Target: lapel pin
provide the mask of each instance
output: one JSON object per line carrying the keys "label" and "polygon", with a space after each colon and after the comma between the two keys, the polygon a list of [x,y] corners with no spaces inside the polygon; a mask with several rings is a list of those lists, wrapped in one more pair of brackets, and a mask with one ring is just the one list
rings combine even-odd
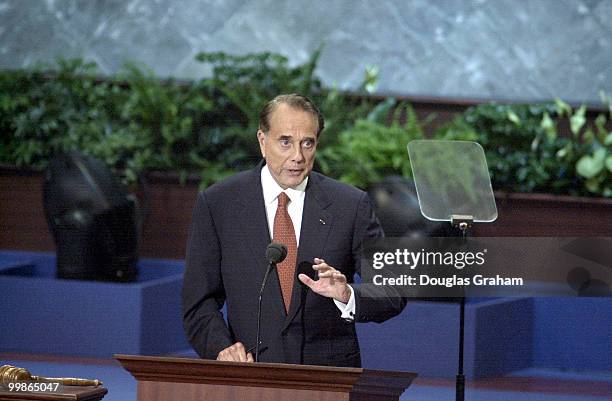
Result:
{"label": "lapel pin", "polygon": [[320,223],[323,225],[327,224],[326,223],[323,219],[319,219]]}

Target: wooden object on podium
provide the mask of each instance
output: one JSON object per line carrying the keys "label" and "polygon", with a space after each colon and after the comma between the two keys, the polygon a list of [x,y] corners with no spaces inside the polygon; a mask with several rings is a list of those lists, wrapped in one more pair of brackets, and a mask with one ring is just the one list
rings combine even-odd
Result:
{"label": "wooden object on podium", "polygon": [[396,401],[416,376],[416,373],[370,370],[364,369],[264,363],[250,363],[226,362],[198,359],[119,355],[114,356],[138,381],[138,401],[208,401],[251,400],[334,401],[338,400],[355,401]]}
{"label": "wooden object on podium", "polygon": [[101,386],[94,387],[92,386],[62,386],[61,392],[10,392],[4,389],[0,385],[0,401],[84,401],[99,401],[107,394],[108,390]]}

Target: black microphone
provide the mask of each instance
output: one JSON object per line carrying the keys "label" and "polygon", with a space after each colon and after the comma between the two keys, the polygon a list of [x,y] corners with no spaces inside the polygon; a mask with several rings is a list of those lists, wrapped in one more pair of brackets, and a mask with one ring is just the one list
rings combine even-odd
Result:
{"label": "black microphone", "polygon": [[267,281],[269,275],[276,264],[281,262],[287,257],[287,247],[283,244],[271,242],[266,249],[266,258],[268,262],[268,267],[265,273],[260,290],[258,301],[257,326],[255,352],[255,362],[257,362],[259,356],[261,315],[261,306],[263,294]]}
{"label": "black microphone", "polygon": [[286,258],[287,254],[287,247],[283,244],[271,242],[268,246],[266,250],[266,258],[269,264],[276,264],[282,262]]}

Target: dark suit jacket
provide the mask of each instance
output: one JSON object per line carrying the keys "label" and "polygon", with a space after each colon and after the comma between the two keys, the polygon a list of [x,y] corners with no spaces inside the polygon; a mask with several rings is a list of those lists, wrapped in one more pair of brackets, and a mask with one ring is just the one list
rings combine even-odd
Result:
{"label": "dark suit jacket", "polygon": [[[258,295],[267,265],[264,251],[271,240],[268,228],[260,176],[261,164],[255,169],[238,174],[205,190],[198,195],[188,242],[183,291],[183,322],[189,342],[202,358],[215,359],[221,350],[240,340],[247,348],[255,345]],[[360,367],[360,355],[354,322],[345,321],[332,299],[321,296],[308,289],[296,278],[290,310],[285,312],[277,274],[274,270],[269,278],[262,300],[261,349],[259,361],[268,362]],[[366,193],[312,171],[306,188],[297,263],[320,257],[347,276],[349,282],[360,270],[360,251],[362,240],[383,235]],[[354,286],[356,299],[356,322],[383,321],[401,312],[406,300],[393,297],[376,299],[363,297],[359,286]],[[227,325],[220,311],[225,301],[227,305]]]}

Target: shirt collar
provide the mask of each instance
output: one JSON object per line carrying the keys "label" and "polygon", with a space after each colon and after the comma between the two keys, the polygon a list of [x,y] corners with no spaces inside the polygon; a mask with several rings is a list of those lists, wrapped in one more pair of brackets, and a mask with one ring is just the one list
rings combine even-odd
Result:
{"label": "shirt collar", "polygon": [[270,204],[275,201],[281,192],[285,192],[291,201],[295,201],[299,197],[304,195],[309,178],[308,176],[299,184],[294,188],[288,188],[284,190],[275,180],[272,176],[267,165],[264,165],[261,170],[261,180],[263,191],[264,200],[266,205]]}

